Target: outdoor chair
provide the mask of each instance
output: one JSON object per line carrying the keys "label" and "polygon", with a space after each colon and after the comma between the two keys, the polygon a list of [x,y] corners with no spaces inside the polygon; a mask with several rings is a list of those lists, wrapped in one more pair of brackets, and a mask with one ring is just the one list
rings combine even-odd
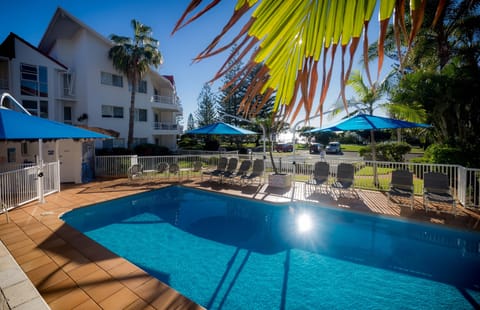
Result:
{"label": "outdoor chair", "polygon": [[133,179],[141,177],[143,174],[143,166],[140,164],[134,164],[130,166],[127,171],[127,175],[129,180],[133,180]]}
{"label": "outdoor chair", "polygon": [[250,160],[245,160],[241,162],[240,166],[235,173],[226,173],[224,174],[224,178],[231,181],[233,184],[233,182],[236,178],[240,178],[243,176],[247,175],[248,172],[252,166],[252,161]]}
{"label": "outdoor chair", "polygon": [[258,180],[258,185],[262,184],[262,181],[265,168],[263,159],[255,159],[253,163],[252,172],[248,175],[246,174],[240,177],[240,184],[244,185],[251,184],[252,184],[254,180]]}
{"label": "outdoor chair", "polygon": [[157,164],[156,171],[157,174],[166,174],[167,177],[169,177],[169,164],[165,162],[161,162]]}
{"label": "outdoor chair", "polygon": [[217,181],[220,182],[222,182],[224,177],[234,174],[237,168],[238,164],[238,158],[233,157],[228,160],[227,168],[226,166],[225,170],[211,175],[211,177],[217,177]]}
{"label": "outdoor chair", "polygon": [[328,163],[324,161],[317,161],[314,166],[314,170],[310,178],[306,183],[308,186],[313,187],[316,189],[314,190],[321,189],[322,186],[327,186],[328,184],[329,171],[330,167]]}
{"label": "outdoor chair", "polygon": [[338,193],[337,198],[343,196],[343,192],[348,191],[354,196],[358,198],[359,197],[357,193],[354,188],[354,175],[355,169],[352,164],[344,163],[340,163],[337,168],[337,172],[335,182],[331,184],[332,191],[337,190]]}
{"label": "outdoor chair", "polygon": [[180,178],[180,169],[178,164],[176,163],[172,163],[171,165],[170,163],[168,170],[169,176],[172,175],[177,175],[179,180]]}
{"label": "outdoor chair", "polygon": [[450,211],[456,215],[456,202],[452,194],[450,189],[448,176],[445,174],[437,172],[429,172],[424,174],[424,183],[423,202],[425,209],[425,213],[430,209],[434,209],[432,206],[432,202],[434,202],[442,204],[446,204],[450,206]]}
{"label": "outdoor chair", "polygon": [[189,173],[195,174],[200,173],[200,175],[202,174],[203,166],[203,165],[202,161],[194,161],[193,164],[193,166],[191,170],[189,170]]}
{"label": "outdoor chair", "polygon": [[392,174],[389,191],[387,193],[389,204],[393,201],[393,197],[407,198],[408,204],[399,203],[399,200],[397,200],[397,204],[410,206],[411,210],[415,209],[414,208],[414,196],[413,175],[410,171],[406,170],[393,170]]}
{"label": "outdoor chair", "polygon": [[209,175],[209,180],[213,177],[211,176],[217,175],[224,172],[227,166],[228,162],[228,158],[226,157],[220,157],[216,168],[214,170],[203,172],[201,177],[203,182],[203,175]]}

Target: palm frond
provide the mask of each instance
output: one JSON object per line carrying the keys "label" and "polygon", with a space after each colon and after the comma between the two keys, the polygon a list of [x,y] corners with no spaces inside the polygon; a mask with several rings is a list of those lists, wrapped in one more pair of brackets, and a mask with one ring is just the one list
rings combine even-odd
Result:
{"label": "palm frond", "polygon": [[[370,86],[374,86],[368,66],[368,38],[366,34],[375,6],[380,5],[380,31],[378,55],[377,81],[383,64],[383,44],[391,16],[395,15],[394,23],[398,33],[407,36],[404,17],[405,0],[361,0],[357,1],[343,0],[304,0],[288,1],[266,0],[237,0],[230,19],[220,32],[212,41],[195,59],[198,60],[215,55],[238,42],[243,42],[238,51],[245,66],[262,63],[264,68],[262,77],[258,79],[260,84],[250,88],[246,96],[253,99],[258,93],[264,95],[274,90],[276,94],[274,107],[275,111],[289,115],[292,121],[303,108],[307,119],[311,113],[322,113],[324,104],[331,81],[337,46],[341,46],[342,74],[340,80],[343,99],[345,86],[350,74],[355,53],[363,32],[366,73]],[[210,11],[218,4],[219,0],[212,0],[201,8],[202,0],[192,0],[173,29],[173,33],[202,16],[205,12]],[[410,0],[410,13],[412,17],[412,26],[407,40],[412,41],[422,24],[426,0]],[[242,26],[240,31],[231,42],[224,46],[217,45],[249,11],[252,16]],[[248,106],[252,103],[245,103],[239,113],[251,113],[259,110]],[[218,79],[229,71],[226,62],[213,78]],[[319,94],[315,92],[319,82],[322,89]],[[319,97],[316,108],[313,103],[317,94]],[[349,64],[344,61],[349,50]],[[442,10],[442,0],[437,7]],[[345,103],[344,108],[349,108]]]}

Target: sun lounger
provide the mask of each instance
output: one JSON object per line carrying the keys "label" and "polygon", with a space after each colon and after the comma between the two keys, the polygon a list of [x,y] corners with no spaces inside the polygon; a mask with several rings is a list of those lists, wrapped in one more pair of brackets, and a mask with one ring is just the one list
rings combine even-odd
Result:
{"label": "sun lounger", "polygon": [[452,194],[450,189],[448,177],[446,174],[435,172],[424,173],[424,186],[423,201],[426,213],[430,209],[435,209],[431,206],[432,202],[450,205],[450,211],[456,215],[456,202]]}
{"label": "sun lounger", "polygon": [[263,159],[255,159],[253,163],[253,166],[252,171],[250,174],[246,175],[240,177],[240,184],[245,185],[253,183],[254,180],[258,180],[258,182],[259,186],[262,182],[264,172],[265,168]]}
{"label": "sun lounger", "polygon": [[252,166],[252,161],[250,160],[246,160],[242,161],[238,170],[233,173],[227,173],[227,172],[223,174],[224,179],[228,180],[233,183],[235,179],[240,178],[246,175]]}
{"label": "sun lounger", "polygon": [[[414,207],[414,196],[413,175],[410,171],[406,170],[396,170],[392,171],[392,175],[391,179],[390,188],[387,194],[390,203],[392,202],[394,197],[406,198],[408,202],[408,207],[409,205],[412,211]],[[402,205],[406,205],[396,200],[397,204]]]}
{"label": "sun lounger", "polygon": [[354,174],[355,170],[353,165],[345,163],[340,163],[337,168],[337,172],[335,182],[331,184],[332,190],[337,190],[338,193],[337,197],[343,196],[343,192],[348,191],[354,196],[358,198],[359,197],[354,188]]}
{"label": "sun lounger", "polygon": [[323,161],[317,161],[314,166],[314,170],[310,178],[306,183],[308,185],[315,188],[315,190],[319,189],[323,186],[329,185],[328,184],[329,170],[330,168],[328,163]]}
{"label": "sun lounger", "polygon": [[220,182],[222,182],[224,177],[227,176],[234,174],[237,168],[238,164],[238,158],[233,157],[229,159],[228,162],[227,166],[224,171],[221,171],[217,173],[210,175],[213,177],[217,177],[217,181]]}
{"label": "sun lounger", "polygon": [[227,166],[228,162],[228,158],[226,157],[220,157],[217,165],[216,169],[209,171],[203,172],[202,175],[202,181],[203,179],[203,175],[207,175],[209,176],[209,180],[213,177],[211,176],[217,175],[224,172]]}

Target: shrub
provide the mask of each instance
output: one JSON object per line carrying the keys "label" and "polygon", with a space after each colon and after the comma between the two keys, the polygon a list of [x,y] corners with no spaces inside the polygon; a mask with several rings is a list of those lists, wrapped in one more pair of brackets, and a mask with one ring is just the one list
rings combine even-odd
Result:
{"label": "shrub", "polygon": [[466,166],[466,158],[464,152],[459,148],[449,146],[440,144],[431,144],[426,150],[424,154],[425,160],[430,163],[447,164],[457,164],[461,165]]}
{"label": "shrub", "polygon": [[205,141],[205,150],[212,151],[218,151],[219,147],[220,147],[220,143],[216,140],[213,139],[209,139]]}
{"label": "shrub", "polygon": [[143,144],[137,145],[134,149],[134,153],[139,156],[153,156],[166,155],[170,155],[170,151],[167,147],[154,144],[150,144],[146,143],[148,144]]}
{"label": "shrub", "polygon": [[187,135],[183,135],[178,143],[178,146],[185,149],[192,149],[199,145],[197,139],[193,138],[192,137]]}
{"label": "shrub", "polygon": [[[385,161],[400,162],[404,161],[404,155],[408,154],[411,150],[411,146],[406,143],[402,142],[401,143],[395,142],[391,142],[387,143],[383,143],[376,145],[376,159],[381,161]],[[364,157],[370,159],[372,158],[372,154],[371,145],[364,147],[359,150],[359,154]]]}
{"label": "shrub", "polygon": [[111,149],[96,149],[95,152],[97,156],[101,156],[118,155],[131,155],[134,153],[125,148],[113,148]]}

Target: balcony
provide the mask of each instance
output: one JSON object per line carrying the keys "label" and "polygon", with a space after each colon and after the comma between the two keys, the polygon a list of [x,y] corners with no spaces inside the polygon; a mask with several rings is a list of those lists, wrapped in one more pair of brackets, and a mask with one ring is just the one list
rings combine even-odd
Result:
{"label": "balcony", "polygon": [[165,96],[155,95],[151,97],[151,99],[152,107],[155,108],[163,110],[168,110],[172,111],[181,112],[182,108],[180,104],[178,104],[175,96]]}
{"label": "balcony", "polygon": [[170,134],[180,134],[182,128],[177,123],[159,122],[154,122],[153,124],[153,128],[155,131],[155,133]]}

